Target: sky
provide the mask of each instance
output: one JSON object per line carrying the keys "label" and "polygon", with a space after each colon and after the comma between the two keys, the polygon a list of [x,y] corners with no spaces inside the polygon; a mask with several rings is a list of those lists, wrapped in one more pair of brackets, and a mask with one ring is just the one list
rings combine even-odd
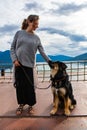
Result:
{"label": "sky", "polygon": [[0,3],[0,51],[2,51],[9,50],[15,34],[17,31],[21,29],[21,25],[24,19],[28,17],[30,14],[34,14],[39,15],[40,19],[39,20],[39,27],[35,32],[40,38],[46,54],[51,55],[65,55],[74,57],[75,56],[85,53],[87,53],[87,0],[1,0]]}

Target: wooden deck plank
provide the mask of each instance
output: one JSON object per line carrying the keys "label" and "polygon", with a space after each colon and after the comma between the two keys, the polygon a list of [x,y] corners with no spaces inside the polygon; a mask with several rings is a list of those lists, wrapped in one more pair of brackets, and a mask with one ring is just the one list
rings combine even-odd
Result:
{"label": "wooden deck plank", "polygon": [[[73,117],[58,116],[54,117],[50,117],[50,111],[52,108],[52,97],[51,88],[42,90],[43,89],[36,89],[36,93],[37,101],[36,105],[34,107],[34,113],[33,115],[29,115],[27,112],[27,106],[28,108],[27,104],[23,113],[23,117],[16,118],[15,109],[16,111],[17,105],[15,89],[12,84],[13,83],[1,83],[0,86],[0,116],[4,118],[0,118],[0,129],[5,130],[43,130],[55,130],[59,129],[66,130],[75,130],[73,129],[80,130],[86,130],[87,128],[87,107],[87,82],[72,82],[75,97],[77,101],[77,103],[76,108],[71,112],[71,116]],[[44,88],[44,87],[48,87],[49,83],[50,82],[42,82],[44,83],[39,83],[38,86]],[[8,116],[8,118],[5,118],[5,116]],[[30,116],[36,116],[32,118]],[[58,114],[60,114],[59,112]]]}

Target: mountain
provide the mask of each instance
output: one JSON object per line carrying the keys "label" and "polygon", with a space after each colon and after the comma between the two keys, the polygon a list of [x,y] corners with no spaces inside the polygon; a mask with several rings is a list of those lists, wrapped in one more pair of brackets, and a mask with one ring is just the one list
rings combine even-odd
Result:
{"label": "mountain", "polygon": [[79,55],[71,59],[72,60],[78,61],[79,60],[87,60],[87,53],[86,53]]}
{"label": "mountain", "polygon": [[0,69],[1,71],[3,65],[3,68],[7,69],[5,68],[11,68],[12,67],[12,63],[10,55],[10,51],[8,50],[7,50],[3,52],[0,52]]}
{"label": "mountain", "polygon": [[0,63],[12,63],[10,55],[10,51],[8,50],[7,50],[3,52],[0,52]]}
{"label": "mountain", "polygon": [[53,56],[49,55],[50,59],[52,59],[54,61],[59,61],[57,60],[62,61],[66,61],[71,59],[73,58],[68,56],[62,55],[57,55]]}
{"label": "mountain", "polygon": [[45,62],[44,58],[39,54],[37,54],[36,57],[36,62]]}
{"label": "mountain", "polygon": [[[56,60],[63,61],[71,61],[78,60],[76,61],[81,60],[87,60],[87,53],[86,53],[79,55],[75,57],[73,57],[62,55],[58,55],[52,56],[54,55],[48,55],[51,60],[54,61],[58,61]],[[0,52],[0,63],[8,63],[12,64],[12,61],[10,55],[10,50],[7,50],[3,52]],[[39,54],[37,54],[36,57],[36,62],[45,62],[44,58]]]}
{"label": "mountain", "polygon": [[[58,55],[52,56],[53,55],[48,55],[49,58],[54,61],[59,61],[57,60],[62,61],[66,61],[72,59],[72,57],[62,55]],[[44,58],[39,54],[37,54],[36,58],[36,62],[45,62]]]}

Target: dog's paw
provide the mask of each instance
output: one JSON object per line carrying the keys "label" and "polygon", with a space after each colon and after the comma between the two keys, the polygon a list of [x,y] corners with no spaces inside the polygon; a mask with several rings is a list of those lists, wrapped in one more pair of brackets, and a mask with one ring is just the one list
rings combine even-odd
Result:
{"label": "dog's paw", "polygon": [[50,115],[55,115],[57,111],[58,110],[55,109],[51,110]]}
{"label": "dog's paw", "polygon": [[70,110],[66,109],[68,110],[65,110],[64,114],[67,116],[71,115],[70,114]]}
{"label": "dog's paw", "polygon": [[73,110],[75,106],[73,105],[71,105],[70,108],[70,110]]}

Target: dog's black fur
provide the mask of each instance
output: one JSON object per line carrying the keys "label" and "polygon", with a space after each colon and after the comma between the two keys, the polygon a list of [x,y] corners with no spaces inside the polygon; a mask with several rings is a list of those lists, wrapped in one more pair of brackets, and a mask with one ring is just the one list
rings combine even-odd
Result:
{"label": "dog's black fur", "polygon": [[69,115],[70,113],[70,109],[73,109],[76,104],[76,100],[74,98],[72,86],[69,80],[69,77],[66,71],[67,66],[62,62],[56,61],[57,62],[53,62],[51,65],[51,76],[52,86],[53,100],[53,104],[54,106],[51,112],[49,113],[53,115],[56,114],[57,110],[58,112],[58,107],[61,106],[65,107],[64,108],[64,111],[65,115]]}

